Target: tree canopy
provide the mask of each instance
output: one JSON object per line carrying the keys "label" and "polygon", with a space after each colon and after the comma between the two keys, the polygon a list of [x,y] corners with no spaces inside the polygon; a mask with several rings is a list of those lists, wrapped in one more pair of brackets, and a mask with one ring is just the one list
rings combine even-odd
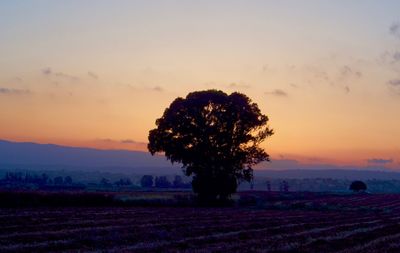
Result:
{"label": "tree canopy", "polygon": [[253,176],[252,166],[263,161],[269,161],[269,155],[258,145],[274,132],[267,125],[268,117],[262,114],[257,104],[252,102],[246,95],[236,92],[229,95],[222,91],[214,90],[191,92],[184,98],[178,97],[166,108],[162,117],[156,120],[156,128],[150,131],[148,148],[152,155],[158,152],[164,152],[166,157],[172,162],[181,163],[186,176],[193,176],[192,185],[193,189],[202,199],[225,199],[235,192],[240,181],[250,181]]}
{"label": "tree canopy", "polygon": [[360,181],[353,181],[350,186],[349,189],[355,192],[365,191],[367,190],[367,186],[364,182]]}

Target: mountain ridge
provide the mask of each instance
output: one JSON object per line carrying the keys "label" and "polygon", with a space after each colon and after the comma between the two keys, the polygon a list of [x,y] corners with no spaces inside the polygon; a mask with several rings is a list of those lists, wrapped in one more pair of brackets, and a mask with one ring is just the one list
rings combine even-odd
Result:
{"label": "mountain ridge", "polygon": [[[113,173],[136,174],[182,174],[181,164],[172,164],[162,155],[152,155],[148,152],[123,150],[107,150],[83,147],[73,147],[54,144],[40,144],[32,142],[16,142],[5,140],[0,140],[0,169],[5,170],[58,170],[92,172],[96,171]],[[295,161],[287,160],[274,160],[274,163],[264,163],[258,166],[254,171],[255,177],[294,178],[316,178],[321,177],[358,179],[400,179],[400,172],[376,168],[358,168],[346,166],[322,165],[309,165],[299,164]]]}

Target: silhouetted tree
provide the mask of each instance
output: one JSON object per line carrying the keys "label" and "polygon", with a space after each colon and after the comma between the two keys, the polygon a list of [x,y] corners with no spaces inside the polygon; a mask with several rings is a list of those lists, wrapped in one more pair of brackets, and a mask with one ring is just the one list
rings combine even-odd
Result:
{"label": "silhouetted tree", "polygon": [[162,117],[156,120],[157,127],[149,132],[149,141],[148,148],[152,155],[158,152],[164,152],[167,158],[173,162],[182,163],[182,168],[187,176],[193,175],[192,185],[193,189],[198,195],[201,200],[212,201],[217,199],[224,200],[236,191],[239,182],[243,180],[250,181],[253,176],[252,166],[263,161],[269,161],[269,155],[258,145],[274,132],[267,125],[268,117],[260,112],[258,105],[252,102],[246,95],[235,92],[229,95],[221,91],[213,90],[190,92],[184,99],[180,97],[174,100],[164,113]]}
{"label": "silhouetted tree", "polygon": [[47,184],[49,177],[46,173],[42,173],[41,179],[39,184],[42,185],[43,185]]}
{"label": "silhouetted tree", "polygon": [[63,177],[59,176],[58,176],[53,179],[54,183],[54,184],[58,185],[62,185],[63,183]]}
{"label": "silhouetted tree", "polygon": [[106,179],[107,178],[102,178],[100,182],[101,185],[104,186],[110,186],[111,185],[110,180]]}
{"label": "silhouetted tree", "polygon": [[282,185],[283,183],[283,190],[284,192],[288,192],[289,190],[289,185],[287,181],[283,181]]}
{"label": "silhouetted tree", "polygon": [[364,182],[360,181],[353,181],[350,186],[349,189],[355,192],[365,191],[367,189],[367,185]]}
{"label": "silhouetted tree", "polygon": [[153,185],[153,176],[149,175],[144,175],[141,179],[140,184],[141,182],[141,186],[146,188],[154,186]]}
{"label": "silhouetted tree", "polygon": [[127,178],[125,181],[125,185],[132,185],[132,183],[131,179]]}
{"label": "silhouetted tree", "polygon": [[117,186],[132,185],[132,181],[128,178],[124,179],[122,178],[115,182],[115,183]]}
{"label": "silhouetted tree", "polygon": [[166,176],[159,176],[161,177],[156,177],[155,180],[155,187],[160,188],[167,188],[171,187],[171,183],[168,180]]}
{"label": "silhouetted tree", "polygon": [[272,182],[268,181],[266,182],[267,190],[267,191],[271,191],[271,183]]}
{"label": "silhouetted tree", "polygon": [[66,176],[64,179],[64,183],[66,184],[70,184],[68,185],[72,184],[72,178],[70,176]]}
{"label": "silhouetted tree", "polygon": [[173,187],[178,188],[180,188],[184,186],[183,180],[181,176],[177,175],[176,174],[173,182]]}
{"label": "silhouetted tree", "polygon": [[285,181],[280,182],[279,186],[279,190],[282,192],[287,192],[289,191],[289,187],[288,182],[284,180]]}

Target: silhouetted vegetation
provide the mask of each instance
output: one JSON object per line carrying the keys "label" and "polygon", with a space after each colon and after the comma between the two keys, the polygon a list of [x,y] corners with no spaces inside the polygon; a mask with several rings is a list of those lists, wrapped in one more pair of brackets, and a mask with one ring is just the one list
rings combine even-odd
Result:
{"label": "silhouetted vegetation", "polygon": [[174,100],[164,113],[162,117],[156,120],[157,127],[149,132],[149,140],[148,149],[153,155],[157,152],[165,152],[166,157],[173,162],[182,163],[185,174],[193,177],[192,183],[193,191],[198,194],[199,199],[207,202],[217,200],[226,200],[231,194],[235,192],[240,181],[251,181],[253,177],[252,166],[263,161],[269,161],[269,155],[258,145],[274,132],[268,126],[268,117],[260,112],[258,105],[252,102],[246,95],[236,92],[229,95],[221,91],[211,90],[189,93],[184,99],[180,97]]}
{"label": "silhouetted vegetation", "polygon": [[355,192],[359,192],[368,190],[367,189],[367,186],[364,182],[360,181],[353,181],[350,186],[349,189]]}
{"label": "silhouetted vegetation", "polygon": [[122,177],[121,179],[115,182],[114,184],[118,186],[127,186],[132,185],[132,181],[128,178],[123,179]]}
{"label": "silhouetted vegetation", "polygon": [[160,176],[155,178],[155,187],[160,188],[171,188],[172,185],[171,182],[169,182],[166,176]]}
{"label": "silhouetted vegetation", "polygon": [[72,177],[68,176],[64,178],[61,176],[57,176],[52,179],[45,173],[39,174],[41,175],[36,174],[17,172],[6,172],[6,173],[3,179],[0,179],[0,188],[17,189],[29,189],[52,190],[81,190],[85,188],[84,184],[78,183],[73,183]]}
{"label": "silhouetted vegetation", "polygon": [[141,179],[140,183],[142,187],[146,188],[154,186],[153,185],[153,176],[151,175],[144,175]]}

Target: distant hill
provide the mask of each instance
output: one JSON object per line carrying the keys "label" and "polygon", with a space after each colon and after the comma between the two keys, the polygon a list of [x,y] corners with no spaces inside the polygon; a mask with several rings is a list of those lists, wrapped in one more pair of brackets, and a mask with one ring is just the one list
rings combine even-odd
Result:
{"label": "distant hill", "polygon": [[[120,150],[101,150],[90,148],[69,147],[50,144],[42,144],[22,142],[15,142],[0,140],[0,169],[5,170],[37,170],[56,171],[61,170],[65,171],[100,172],[130,174],[164,174],[169,175],[182,173],[179,164],[172,165],[164,156],[160,155],[152,156],[147,152]],[[313,178],[364,179],[380,179],[385,180],[396,179],[400,179],[400,173],[368,168],[364,169],[349,167],[339,167],[332,165],[309,165],[299,164],[295,161],[287,160],[275,160],[271,163],[261,163],[254,172],[257,178],[271,177],[269,178]]]}
{"label": "distant hill", "polygon": [[101,150],[89,148],[68,147],[50,144],[42,144],[22,142],[13,142],[0,140],[0,169],[19,169],[42,170],[70,170],[93,171],[134,174],[144,174],[148,173],[161,174],[172,174],[181,172],[179,164],[173,165],[163,156],[159,155],[152,156],[147,152],[120,150]]}

